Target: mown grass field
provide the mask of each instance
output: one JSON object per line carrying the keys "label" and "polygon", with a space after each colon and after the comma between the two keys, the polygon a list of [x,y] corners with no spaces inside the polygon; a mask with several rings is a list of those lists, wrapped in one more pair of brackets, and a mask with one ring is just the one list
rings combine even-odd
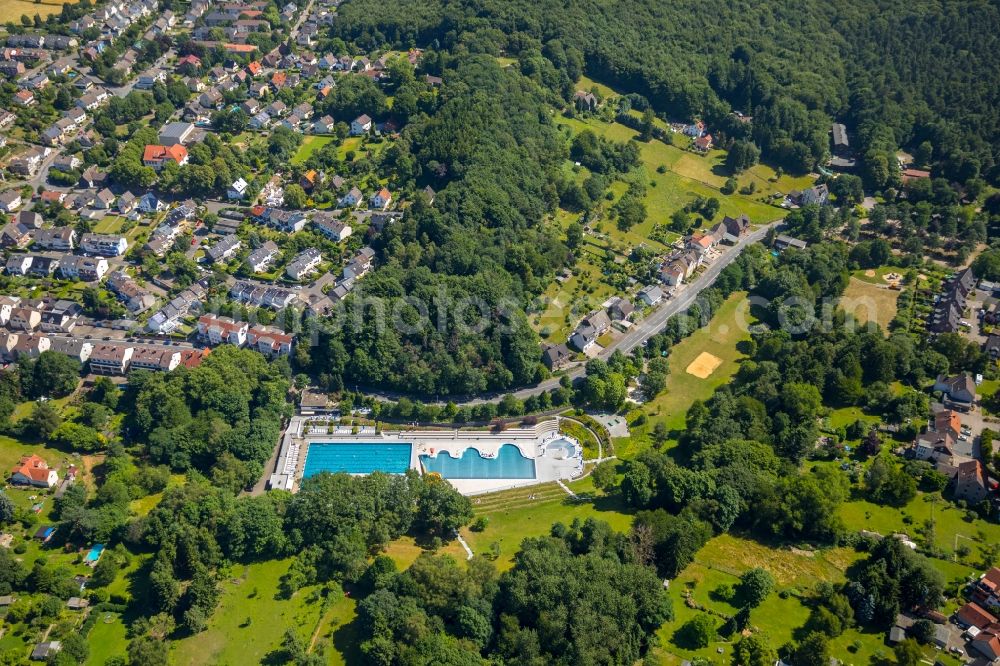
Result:
{"label": "mown grass field", "polygon": [[285,631],[290,628],[296,631],[304,642],[309,642],[321,618],[321,600],[316,586],[302,589],[290,599],[277,598],[279,579],[288,570],[291,558],[257,563],[247,566],[237,565],[231,568],[230,575],[222,584],[220,602],[205,631],[194,636],[171,642],[171,663],[189,665],[208,664],[221,666],[259,663],[272,651],[279,647]]}
{"label": "mown grass field", "polygon": [[888,325],[896,315],[897,309],[897,302],[900,292],[877,284],[863,281],[852,276],[841,300],[841,307],[860,325],[872,322],[880,326],[884,332],[888,332]]}
{"label": "mown grass field", "polygon": [[126,221],[125,218],[114,215],[107,215],[94,225],[94,233],[100,233],[105,234],[118,233]]}
{"label": "mown grass field", "polygon": [[322,136],[311,135],[304,136],[302,142],[291,159],[291,164],[302,164],[314,153],[330,143],[334,142],[336,138],[332,136]]}
{"label": "mown grass field", "polygon": [[[843,583],[847,568],[862,556],[851,549],[835,548],[812,551],[797,551],[785,548],[777,549],[735,535],[722,535],[711,540],[697,554],[693,563],[671,582],[669,593],[673,601],[674,619],[663,626],[658,633],[661,643],[656,655],[662,664],[679,665],[684,659],[705,658],[719,664],[728,664],[738,637],[718,637],[706,648],[695,650],[682,648],[676,632],[686,622],[701,612],[685,605],[686,591],[701,606],[726,615],[736,614],[738,607],[719,598],[712,593],[721,585],[737,586],[740,574],[753,567],[762,567],[776,578],[776,589],[750,616],[751,627],[767,634],[771,646],[777,647],[796,638],[809,616],[809,609],[802,599],[819,581]],[[870,664],[875,656],[889,653],[884,633],[848,628],[842,635],[831,640],[831,654],[842,660],[845,666]],[[958,662],[930,648],[925,648],[925,656],[930,664],[937,658],[949,666]],[[724,621],[716,616],[716,627],[721,626]]]}
{"label": "mown grass field", "polygon": [[90,651],[86,664],[90,666],[103,666],[107,660],[113,657],[125,657],[127,648],[126,628],[119,614],[115,613],[106,614],[102,613],[100,618],[94,625],[87,637]]}
{"label": "mown grass field", "polygon": [[40,3],[24,0],[0,0],[0,13],[5,19],[19,23],[21,15],[26,15],[32,19],[36,13],[43,18],[53,14],[61,13],[63,3],[49,1]]}
{"label": "mown grass field", "polygon": [[[708,399],[718,387],[728,382],[738,369],[743,353],[737,348],[739,343],[750,338],[748,327],[757,321],[750,314],[746,292],[739,292],[730,296],[719,309],[708,325],[700,328],[672,348],[669,357],[670,372],[665,391],[641,407],[641,413],[648,415],[646,424],[635,428],[631,438],[614,442],[618,456],[631,457],[644,445],[644,434],[650,432],[657,422],[663,422],[671,432],[683,429],[688,409],[694,401]],[[723,361],[708,378],[702,379],[686,372],[686,368],[703,352],[709,352]]]}
{"label": "mown grass field", "polygon": [[461,533],[477,556],[488,555],[494,543],[499,546],[500,551],[496,561],[497,568],[502,571],[510,568],[520,544],[525,538],[547,535],[555,521],[569,525],[576,517],[582,520],[591,517],[608,522],[615,530],[626,531],[631,523],[631,515],[623,512],[624,507],[617,501],[594,494],[592,484],[587,479],[567,485],[582,498],[575,501],[555,483],[551,483],[501,492],[473,498],[475,515],[488,518],[488,526],[479,533],[463,527]]}
{"label": "mown grass field", "polygon": [[[698,196],[719,198],[721,215],[735,215],[746,213],[754,223],[767,222],[781,216],[781,210],[758,199],[770,193],[780,191],[778,186],[812,181],[810,177],[774,183],[767,180],[775,174],[766,168],[751,170],[737,179],[742,185],[757,181],[757,192],[752,195],[731,194],[726,196],[719,191],[729,175],[724,165],[725,151],[713,151],[704,156],[689,152],[676,145],[669,145],[657,139],[640,145],[640,156],[649,181],[647,190],[646,203],[650,217],[655,222],[665,222],[673,212]],[[614,141],[623,142],[636,138],[637,132],[617,122],[610,123],[594,117],[558,118],[557,123],[566,126],[575,134],[587,129]],[[687,137],[672,134],[674,142],[686,147]],[[662,166],[664,173],[656,171]]]}

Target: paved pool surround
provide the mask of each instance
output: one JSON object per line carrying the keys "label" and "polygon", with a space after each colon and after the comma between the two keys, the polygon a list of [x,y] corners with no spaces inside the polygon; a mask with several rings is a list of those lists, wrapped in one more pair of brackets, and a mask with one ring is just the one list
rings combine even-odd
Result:
{"label": "paved pool surround", "polygon": [[300,416],[293,419],[283,439],[275,472],[271,477],[270,487],[297,490],[301,480],[322,471],[367,474],[376,471],[399,474],[410,468],[422,474],[438,473],[464,494],[471,495],[504,489],[575,478],[583,473],[582,447],[574,439],[558,432],[558,420],[549,419],[533,427],[500,431],[446,430],[414,430],[377,432],[371,427],[357,428],[320,426],[318,418]]}

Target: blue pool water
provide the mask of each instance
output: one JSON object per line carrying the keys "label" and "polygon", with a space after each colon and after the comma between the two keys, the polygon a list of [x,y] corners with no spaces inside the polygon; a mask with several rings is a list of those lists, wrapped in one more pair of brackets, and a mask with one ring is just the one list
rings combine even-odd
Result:
{"label": "blue pool water", "polygon": [[103,544],[95,544],[84,558],[84,562],[87,563],[95,562],[99,560],[103,551],[105,547]]}
{"label": "blue pool water", "polygon": [[524,457],[516,445],[502,444],[496,458],[483,458],[475,448],[467,448],[459,459],[443,451],[434,456],[422,455],[420,459],[425,472],[435,472],[448,479],[535,479],[535,461]]}
{"label": "blue pool water", "polygon": [[345,472],[353,474],[369,474],[376,471],[393,474],[404,474],[410,465],[411,447],[410,443],[314,443],[309,446],[303,474],[304,478],[326,471],[331,472]]}

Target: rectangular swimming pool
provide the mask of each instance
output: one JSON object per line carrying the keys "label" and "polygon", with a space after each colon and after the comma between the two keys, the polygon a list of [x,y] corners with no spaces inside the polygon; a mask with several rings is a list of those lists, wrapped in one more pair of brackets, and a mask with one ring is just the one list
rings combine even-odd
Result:
{"label": "rectangular swimming pool", "polygon": [[536,479],[535,460],[524,457],[517,446],[510,444],[502,444],[495,458],[483,458],[475,448],[467,448],[460,458],[454,458],[448,452],[442,451],[433,456],[425,455],[419,457],[425,472],[439,474],[446,479]]}
{"label": "rectangular swimming pool", "polygon": [[369,474],[376,471],[393,474],[403,474],[410,467],[411,451],[411,444],[407,443],[311,443],[308,449],[303,475],[304,479],[321,472],[344,472],[352,474]]}

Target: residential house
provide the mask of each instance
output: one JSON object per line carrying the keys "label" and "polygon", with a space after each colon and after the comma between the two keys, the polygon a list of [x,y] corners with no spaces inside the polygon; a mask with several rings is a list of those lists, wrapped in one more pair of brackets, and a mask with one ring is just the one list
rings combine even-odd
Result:
{"label": "residential house", "polygon": [[28,485],[37,487],[48,488],[54,487],[58,482],[58,475],[56,471],[50,468],[47,462],[37,455],[32,454],[22,457],[18,463],[12,470],[9,482],[14,485]]}
{"label": "residential house", "polygon": [[16,361],[15,349],[20,337],[18,334],[6,331],[0,330],[0,362],[5,363],[10,363]]}
{"label": "residential house", "polygon": [[542,363],[552,372],[565,368],[572,360],[572,354],[565,344],[550,345],[543,345],[542,359]]}
{"label": "residential house", "polygon": [[371,208],[377,210],[384,210],[388,207],[392,200],[392,196],[388,189],[383,187],[371,197],[370,202]]}
{"label": "residential house", "polygon": [[638,293],[638,300],[648,308],[657,304],[663,299],[664,295],[659,286],[655,285],[649,285],[642,288]]}
{"label": "residential house", "polygon": [[[36,146],[30,148],[10,161],[8,168],[13,172],[22,176],[33,176],[38,170],[44,158],[51,154],[52,149],[47,147]],[[9,193],[3,193],[0,197],[0,210],[7,212],[11,212],[21,205],[20,200],[15,207],[10,210],[6,209],[5,197]],[[19,201],[20,195],[15,190],[12,194],[16,194]]]}
{"label": "residential house", "polygon": [[287,276],[291,279],[296,280],[300,280],[306,275],[314,271],[321,262],[322,258],[321,253],[316,248],[308,248],[297,255],[287,266],[285,271]]}
{"label": "residential house", "polygon": [[124,271],[116,271],[109,276],[107,284],[109,289],[121,299],[132,314],[138,314],[147,310],[155,304],[156,300],[155,296],[148,291],[142,288]]}
{"label": "residential house", "polygon": [[33,255],[15,254],[7,259],[5,269],[8,274],[14,276],[22,276],[27,274],[31,267],[34,259]]}
{"label": "residential house", "polygon": [[[578,111],[595,112],[599,106],[599,101],[596,95],[590,91],[575,91],[574,98],[574,103]],[[426,79],[437,78],[437,85],[440,85],[440,78],[427,76]],[[434,85],[429,79],[427,82]]]}
{"label": "residential house", "polygon": [[259,248],[250,253],[247,259],[247,265],[251,272],[258,273],[263,272],[277,259],[280,254],[280,249],[274,241],[267,241]]}
{"label": "residential house", "polygon": [[67,334],[72,333],[82,312],[82,305],[66,300],[58,300],[42,312],[40,325],[42,332],[57,334]]}
{"label": "residential house", "polygon": [[993,615],[974,602],[969,602],[964,605],[956,612],[954,617],[956,624],[964,628],[974,627],[978,629],[984,629],[998,622],[998,619]]}
{"label": "residential house", "polygon": [[967,412],[971,410],[976,400],[976,386],[972,377],[967,372],[953,377],[939,376],[932,390],[942,392],[945,406]]}
{"label": "residential house", "polygon": [[293,290],[277,287],[262,285],[248,281],[236,281],[230,289],[230,296],[237,301],[260,307],[267,307],[277,310],[282,310],[298,300],[298,294]]}
{"label": "residential house", "polygon": [[31,243],[36,230],[29,226],[16,222],[9,222],[0,232],[0,247],[9,248],[24,249]]}
{"label": "residential house", "polygon": [[240,177],[230,185],[227,191],[227,198],[231,200],[238,200],[245,197],[248,187],[248,183],[244,178]]}
{"label": "residential house", "polygon": [[31,661],[43,661],[48,662],[55,658],[54,656],[61,651],[62,647],[61,641],[54,640],[52,641],[46,641],[36,644],[30,655]]}
{"label": "residential house", "polygon": [[15,358],[37,358],[44,352],[49,350],[51,342],[50,338],[46,336],[38,334],[29,334],[25,335],[20,335],[11,352]]}
{"label": "residential house", "polygon": [[128,242],[125,236],[117,234],[103,234],[90,233],[82,235],[80,246],[83,251],[92,254],[103,256],[120,256],[124,254],[128,247]]}
{"label": "residential house", "polygon": [[316,170],[310,169],[303,173],[299,180],[299,185],[307,192],[312,191],[316,185],[320,177]]}
{"label": "residential house", "polygon": [[123,375],[127,372],[134,350],[133,346],[122,343],[101,343],[94,346],[89,361],[90,372],[99,375]]}
{"label": "residential house", "polygon": [[52,163],[52,168],[64,172],[69,172],[79,168],[82,164],[82,160],[75,155],[59,155]]}
{"label": "residential house", "polygon": [[792,202],[800,206],[813,205],[824,205],[828,202],[829,196],[829,191],[826,184],[820,184],[804,190],[790,193],[790,198]]}
{"label": "residential house", "polygon": [[272,327],[258,326],[249,329],[247,335],[248,344],[262,354],[271,357],[284,356],[291,353],[294,342],[294,336]]}
{"label": "residential house", "polygon": [[237,322],[230,318],[207,314],[201,316],[198,321],[198,334],[199,338],[214,346],[225,343],[240,346],[245,345],[249,324],[245,322]]}
{"label": "residential house", "polygon": [[154,70],[149,72],[144,73],[139,76],[138,80],[135,84],[135,89],[146,90],[152,89],[157,83],[164,83],[166,79],[166,72],[161,70]]}
{"label": "residential house", "polygon": [[37,309],[25,306],[12,307],[8,327],[14,330],[29,331],[33,331],[38,328],[41,322],[41,313]]}
{"label": "residential house", "polygon": [[129,364],[129,370],[145,370],[165,372],[172,371],[180,365],[181,354],[179,350],[154,347],[136,347],[130,359]]}
{"label": "residential house", "polygon": [[776,250],[781,251],[791,248],[802,250],[806,249],[808,245],[807,242],[784,234],[780,234],[775,238],[774,247]]}
{"label": "residential house", "polygon": [[62,276],[68,279],[88,281],[100,281],[109,270],[109,265],[106,259],[102,257],[89,257],[66,255],[61,259],[59,269]]}
{"label": "residential house", "polygon": [[731,243],[735,244],[749,232],[750,228],[750,221],[747,215],[743,214],[737,218],[733,218],[729,216],[724,216],[722,223],[724,230],[722,240]]}
{"label": "residential house", "polygon": [[56,258],[38,255],[33,257],[28,273],[33,276],[40,277],[49,277],[53,275],[58,268],[60,259]]}
{"label": "residential house", "polygon": [[703,256],[717,244],[719,239],[712,233],[699,233],[689,237],[686,244],[688,248],[693,250]]}
{"label": "residential house", "polygon": [[703,134],[705,135],[695,138],[692,143],[692,146],[696,152],[703,153],[709,152],[713,146],[713,138],[711,134]]}
{"label": "residential house", "polygon": [[[969,651],[980,655],[990,663],[997,664],[1000,660],[1000,638],[997,633],[983,632],[973,638],[973,639],[968,645]],[[1000,626],[995,630],[1000,632]]]}
{"label": "residential house", "polygon": [[13,103],[22,107],[28,107],[34,105],[36,101],[33,93],[29,90],[18,90],[13,96]]}
{"label": "residential house", "polygon": [[23,204],[23,200],[19,190],[9,190],[0,194],[0,211],[8,214],[17,211]]}
{"label": "residential house", "polygon": [[358,206],[363,199],[363,195],[359,188],[355,186],[350,189],[344,196],[339,199],[338,204],[340,208],[354,208]]}
{"label": "residential house", "polygon": [[979,504],[989,495],[990,487],[985,468],[977,459],[959,463],[954,494],[955,499],[963,500],[972,506]]}
{"label": "residential house", "polygon": [[374,250],[369,247],[363,247],[351,260],[344,268],[342,274],[345,279],[358,279],[367,273],[371,268],[374,257]]}
{"label": "residential house", "polygon": [[249,98],[240,104],[240,109],[245,113],[248,118],[258,114],[261,108],[259,101],[253,98]]}
{"label": "residential house", "polygon": [[339,242],[343,241],[351,235],[353,229],[349,225],[342,221],[317,214],[312,220],[312,224],[315,231],[328,238],[334,241]]}
{"label": "residential house", "polygon": [[235,235],[227,235],[212,247],[207,250],[206,254],[213,263],[218,263],[225,262],[237,252],[242,245],[241,239]]}
{"label": "residential house", "polygon": [[627,299],[623,298],[619,298],[608,308],[608,312],[612,320],[617,321],[628,321],[631,317],[635,309],[634,305]]}
{"label": "residential house", "polygon": [[687,274],[687,264],[680,260],[675,260],[662,266],[659,275],[661,280],[669,286],[675,287],[681,285]]}
{"label": "residential house", "polygon": [[146,146],[143,155],[143,165],[151,168],[155,171],[160,171],[167,162],[173,162],[179,166],[185,165],[188,160],[188,150],[182,145],[178,144],[169,146],[151,144]]}
{"label": "residential house", "polygon": [[163,210],[167,207],[167,204],[160,200],[159,200],[157,196],[151,192],[148,192],[142,196],[139,202],[138,207],[141,212],[149,214],[159,212]]}
{"label": "residential house", "polygon": [[334,132],[335,121],[332,116],[326,115],[313,122],[311,130],[313,134],[328,134]]}
{"label": "residential house", "polygon": [[133,211],[138,206],[138,199],[129,191],[127,191],[119,197],[118,196],[117,207],[118,212],[123,215],[127,215]]}
{"label": "residential house", "polygon": [[295,233],[302,230],[305,226],[307,219],[305,215],[299,211],[291,211],[274,208],[266,209],[265,216],[266,224],[287,233]]}
{"label": "residential house", "polygon": [[270,126],[272,121],[270,116],[264,111],[262,111],[250,118],[248,125],[251,129],[260,130],[265,129]]}
{"label": "residential house", "polygon": [[983,351],[987,353],[993,361],[1000,359],[1000,335],[995,334],[991,334],[983,346]]}
{"label": "residential house", "polygon": [[367,114],[362,114],[352,121],[350,127],[350,136],[360,136],[366,134],[372,130],[372,120]]}
{"label": "residential house", "polygon": [[88,361],[93,349],[93,343],[85,339],[72,337],[53,337],[51,341],[49,350],[74,359],[82,363],[86,363]]}
{"label": "residential house", "polygon": [[80,179],[80,187],[91,189],[104,186],[107,182],[108,177],[106,173],[102,171],[95,165],[92,165],[84,170]]}
{"label": "residential house", "polygon": [[266,109],[267,114],[272,118],[280,118],[287,114],[287,107],[281,100],[274,100]]}
{"label": "residential house", "polygon": [[110,189],[106,188],[97,193],[94,198],[93,207],[100,210],[110,210],[113,206],[116,197]]}
{"label": "residential house", "polygon": [[223,96],[221,92],[215,88],[210,88],[202,93],[198,98],[198,104],[207,110],[217,109],[223,100]]}
{"label": "residential house", "polygon": [[591,313],[583,319],[571,336],[569,342],[580,351],[586,352],[598,339],[602,335],[610,329],[611,325],[610,319],[605,311],[598,310]]}
{"label": "residential house", "polygon": [[706,131],[706,125],[701,121],[697,121],[693,123],[685,126],[682,128],[682,133],[693,138],[697,138],[703,136]]}

